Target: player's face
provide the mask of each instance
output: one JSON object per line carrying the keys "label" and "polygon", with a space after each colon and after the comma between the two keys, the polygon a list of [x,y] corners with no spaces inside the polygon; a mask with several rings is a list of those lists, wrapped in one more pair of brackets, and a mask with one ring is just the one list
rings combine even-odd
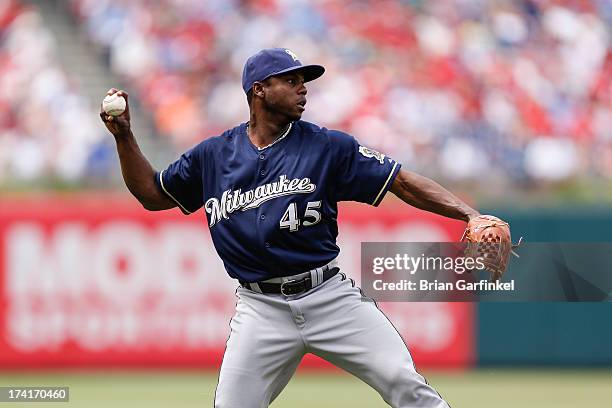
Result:
{"label": "player's face", "polygon": [[269,111],[287,116],[292,121],[300,119],[305,109],[307,89],[304,84],[304,78],[302,74],[293,72],[283,75],[269,78],[266,88],[265,105]]}

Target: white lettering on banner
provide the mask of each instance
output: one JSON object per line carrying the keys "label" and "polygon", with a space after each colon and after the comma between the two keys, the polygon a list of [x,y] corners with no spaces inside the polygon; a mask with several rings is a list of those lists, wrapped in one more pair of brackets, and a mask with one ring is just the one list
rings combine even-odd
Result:
{"label": "white lettering on banner", "polygon": [[[92,227],[85,223],[69,222],[56,224],[50,229],[40,224],[27,222],[14,223],[7,227],[3,241],[5,257],[6,334],[9,345],[20,352],[56,351],[71,343],[86,351],[113,350],[196,350],[204,348],[223,348],[228,335],[228,322],[234,310],[236,282],[227,277],[206,229],[196,223],[186,222],[164,222],[151,228],[139,223],[112,221]],[[444,349],[461,330],[448,305],[429,303],[393,304],[385,310],[407,341],[422,350],[434,352]],[[412,241],[448,241],[454,239],[434,223],[408,222],[390,228],[376,223],[361,225],[346,223],[341,225],[339,237],[341,270],[359,280],[361,241],[401,242]]]}
{"label": "white lettering on banner", "polygon": [[68,342],[74,342],[83,350],[94,351],[120,348],[139,350],[198,349],[224,346],[227,335],[227,323],[233,312],[235,282],[228,278],[215,252],[208,232],[199,225],[177,222],[162,223],[153,228],[130,222],[108,222],[94,228],[78,223],[59,224],[49,232],[39,224],[25,222],[12,224],[5,234],[6,256],[7,340],[13,348],[22,351],[57,350]]}
{"label": "white lettering on banner", "polygon": [[111,298],[116,302],[126,306],[133,303],[137,304],[140,300],[138,295],[144,289],[155,285],[157,281],[151,278],[152,261],[151,252],[153,246],[148,240],[150,239],[146,231],[141,227],[136,226],[132,223],[111,222],[107,224],[95,234],[89,237],[92,262],[90,264],[91,276],[94,285],[104,297]]}
{"label": "white lettering on banner", "polygon": [[83,286],[83,274],[80,269],[85,263],[83,258],[86,252],[86,232],[84,226],[79,224],[66,223],[54,232],[52,240],[46,241],[44,231],[38,224],[25,223],[14,226],[7,234],[7,291],[12,294],[29,294],[33,292],[50,296],[59,292],[75,294],[81,293]]}
{"label": "white lettering on banner", "polygon": [[221,347],[227,338],[227,332],[218,328],[227,328],[229,317],[212,308],[207,311],[191,311],[187,313],[180,311],[161,313],[150,311],[145,314],[133,310],[117,309],[101,310],[97,307],[85,308],[66,310],[60,308],[56,310],[51,306],[43,313],[32,311],[30,305],[13,305],[9,309],[7,322],[8,334],[7,338],[13,347],[24,352],[57,350],[69,340],[76,342],[84,350],[94,352],[112,349],[133,350],[150,350],[163,351],[178,347],[182,350],[193,350],[212,347]]}

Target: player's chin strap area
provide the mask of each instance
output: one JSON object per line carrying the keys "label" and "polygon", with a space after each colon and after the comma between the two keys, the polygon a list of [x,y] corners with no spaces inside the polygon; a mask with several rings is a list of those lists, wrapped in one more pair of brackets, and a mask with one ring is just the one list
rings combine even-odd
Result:
{"label": "player's chin strap area", "polygon": [[336,275],[339,271],[337,259],[333,259],[330,263],[319,268],[316,268],[306,272],[290,276],[274,278],[263,281],[250,283],[241,281],[240,284],[246,288],[259,293],[270,294],[281,294],[287,296],[300,294],[318,286],[332,277]]}

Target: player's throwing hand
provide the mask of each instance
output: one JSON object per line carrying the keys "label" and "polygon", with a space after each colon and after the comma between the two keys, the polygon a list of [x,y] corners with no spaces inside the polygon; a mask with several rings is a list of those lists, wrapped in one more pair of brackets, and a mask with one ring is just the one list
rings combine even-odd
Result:
{"label": "player's throwing hand", "polygon": [[108,90],[107,95],[117,94],[125,99],[126,103],[125,111],[121,114],[117,116],[112,116],[106,113],[101,104],[100,111],[100,116],[106,127],[115,137],[115,138],[129,135],[130,131],[130,113],[129,109],[128,96],[127,92],[113,88]]}

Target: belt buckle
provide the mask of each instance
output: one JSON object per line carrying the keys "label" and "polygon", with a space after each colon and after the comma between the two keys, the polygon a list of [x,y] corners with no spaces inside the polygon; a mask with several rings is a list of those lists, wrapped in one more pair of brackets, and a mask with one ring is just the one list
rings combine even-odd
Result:
{"label": "belt buckle", "polygon": [[285,296],[288,296],[299,293],[300,292],[292,293],[285,293],[284,288],[284,287],[286,284],[290,284],[298,282],[297,280],[293,279],[292,280],[288,280],[284,282],[281,283],[280,290],[281,294]]}

